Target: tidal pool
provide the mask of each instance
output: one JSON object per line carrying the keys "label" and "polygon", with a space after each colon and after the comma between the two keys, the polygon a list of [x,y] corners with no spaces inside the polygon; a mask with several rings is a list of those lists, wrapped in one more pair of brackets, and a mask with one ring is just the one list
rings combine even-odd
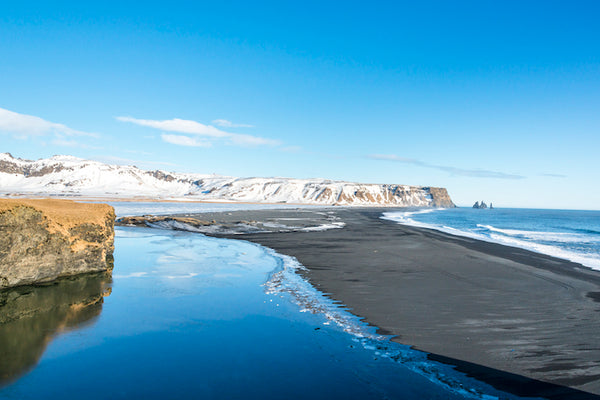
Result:
{"label": "tidal pool", "polygon": [[428,361],[426,354],[392,342],[317,291],[295,272],[301,267],[292,259],[248,242],[207,237],[199,234],[138,228],[116,228],[115,268],[111,279],[108,275],[83,276],[38,288],[26,288],[4,293],[0,301],[0,398],[22,399],[57,398],[116,399],[142,398],[179,399],[199,398],[238,399],[336,398],[355,399],[387,398],[394,399],[514,398],[455,371],[449,366]]}

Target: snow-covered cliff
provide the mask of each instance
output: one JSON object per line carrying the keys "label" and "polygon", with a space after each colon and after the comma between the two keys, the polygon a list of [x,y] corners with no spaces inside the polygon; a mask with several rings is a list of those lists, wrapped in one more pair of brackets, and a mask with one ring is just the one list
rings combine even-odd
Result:
{"label": "snow-covered cliff", "polygon": [[441,207],[454,207],[445,189],[391,184],[366,184],[320,179],[263,178],[241,178],[211,175],[176,173],[161,171],[146,171],[133,166],[111,165],[69,156],[59,156],[33,161],[14,158],[8,153],[0,153],[0,194],[53,195],[91,197],[146,198],[192,200],[282,203],[317,204]]}

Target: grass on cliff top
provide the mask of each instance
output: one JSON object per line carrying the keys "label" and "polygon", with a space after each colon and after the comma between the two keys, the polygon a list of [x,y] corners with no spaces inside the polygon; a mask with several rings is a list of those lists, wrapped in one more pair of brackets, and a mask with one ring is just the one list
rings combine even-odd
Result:
{"label": "grass on cliff top", "polygon": [[33,208],[41,212],[52,222],[68,229],[75,226],[86,223],[98,224],[102,227],[105,223],[107,218],[114,218],[114,211],[113,207],[106,204],[88,203],[79,203],[71,200],[53,199],[0,199],[0,213],[11,210],[19,206],[25,206]]}

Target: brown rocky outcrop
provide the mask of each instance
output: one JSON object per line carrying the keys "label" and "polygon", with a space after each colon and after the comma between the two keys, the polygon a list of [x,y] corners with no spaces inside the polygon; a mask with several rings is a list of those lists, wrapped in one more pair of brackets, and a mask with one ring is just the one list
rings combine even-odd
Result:
{"label": "brown rocky outcrop", "polygon": [[123,226],[147,226],[161,222],[178,222],[189,225],[194,227],[203,226],[208,226],[212,224],[212,222],[200,220],[194,218],[169,216],[154,216],[150,215],[148,216],[138,216],[122,217],[117,220],[117,224]]}
{"label": "brown rocky outcrop", "polygon": [[435,207],[452,208],[456,207],[452,201],[446,189],[437,187],[430,187],[424,189],[428,189],[430,194],[432,198],[432,202],[431,206]]}
{"label": "brown rocky outcrop", "polygon": [[111,270],[113,266],[114,234],[114,208],[104,204],[85,204],[66,200],[28,199],[18,200],[0,199],[0,289],[16,286],[47,282],[60,277],[75,275],[83,273]]}

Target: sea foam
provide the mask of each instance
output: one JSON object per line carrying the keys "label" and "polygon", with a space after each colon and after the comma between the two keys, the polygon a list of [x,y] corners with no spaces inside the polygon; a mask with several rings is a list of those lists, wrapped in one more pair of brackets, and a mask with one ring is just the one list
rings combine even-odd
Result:
{"label": "sea foam", "polygon": [[[600,269],[600,235],[593,227],[589,229],[575,228],[570,225],[584,223],[574,211],[549,210],[502,210],[502,214],[498,217],[493,213],[497,210],[445,209],[429,209],[425,210],[400,212],[386,212],[381,217],[402,224],[431,229],[451,234],[520,248],[575,262],[594,269]],[[479,223],[480,220],[495,220],[495,223]],[[530,225],[531,229],[523,229],[526,224]]]}

